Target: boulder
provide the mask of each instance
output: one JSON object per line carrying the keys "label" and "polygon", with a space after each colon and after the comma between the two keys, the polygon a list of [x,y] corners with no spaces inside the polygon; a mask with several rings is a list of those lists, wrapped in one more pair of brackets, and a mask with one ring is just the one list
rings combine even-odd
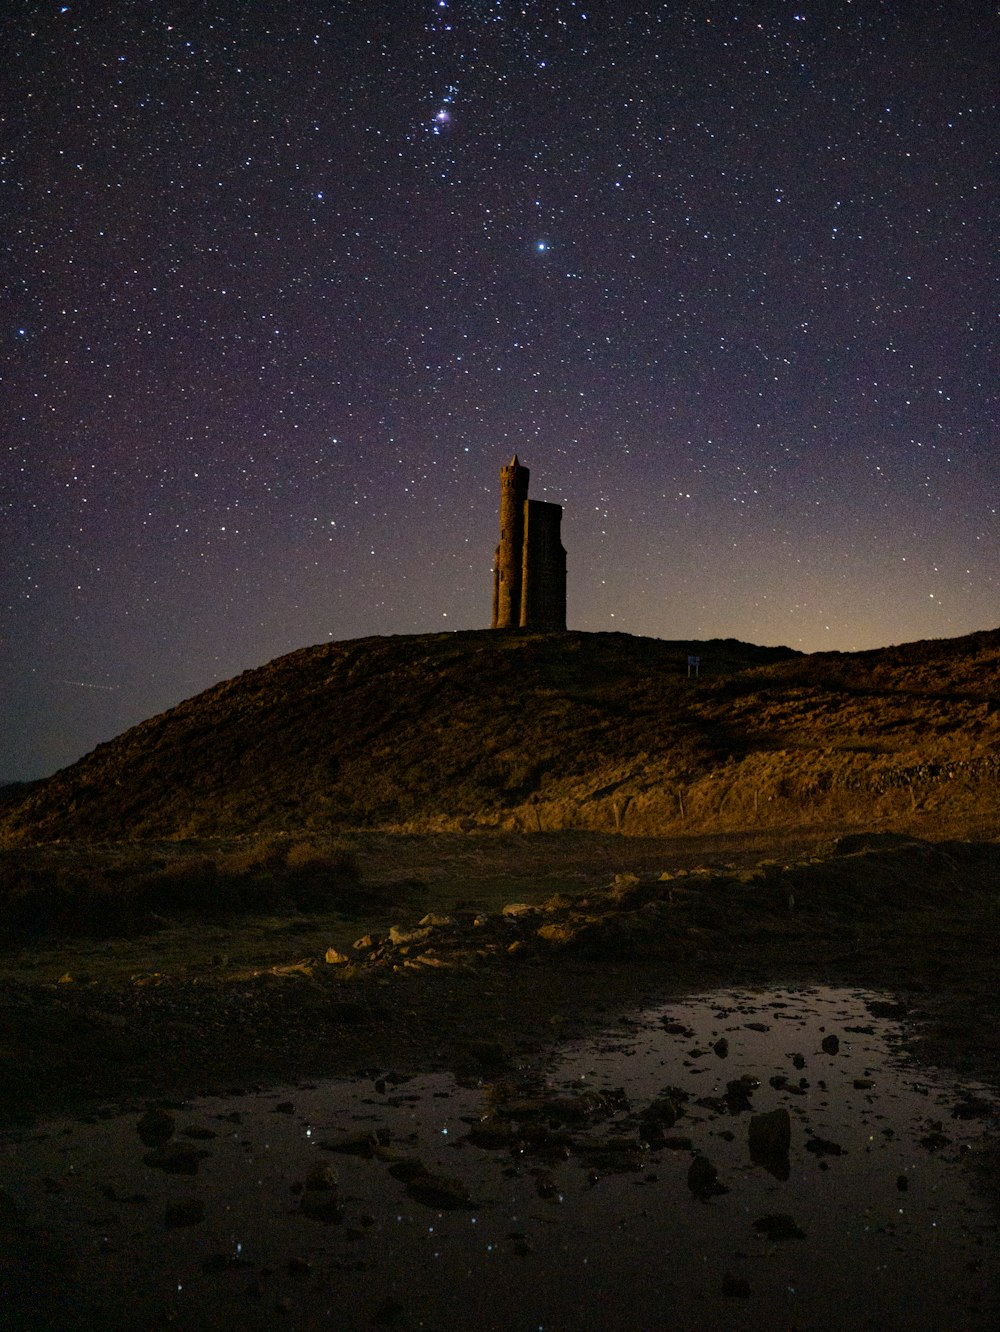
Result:
{"label": "boulder", "polygon": [[748,1128],[748,1139],[751,1158],[756,1162],[788,1157],[790,1149],[791,1135],[791,1122],[788,1110],[784,1108],[779,1108],[769,1112],[753,1115],[750,1120]]}

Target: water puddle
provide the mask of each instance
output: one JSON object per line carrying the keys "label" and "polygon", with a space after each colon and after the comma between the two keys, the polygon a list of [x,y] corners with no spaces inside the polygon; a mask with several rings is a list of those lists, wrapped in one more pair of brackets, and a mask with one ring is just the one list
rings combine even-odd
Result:
{"label": "water puddle", "polygon": [[944,1081],[904,1059],[891,996],[811,987],[762,993],[721,992],[624,1016],[609,1034],[558,1050],[544,1075],[469,1088],[443,1076],[408,1078],[374,1069],[370,1078],[187,1103],[94,1122],[56,1121],[0,1140],[1,1325],[19,1328],[470,1328],[557,1332],[581,1329],[926,1329],[995,1327],[1000,1247],[995,1215],[971,1188],[966,1158],[998,1112],[992,1090]]}

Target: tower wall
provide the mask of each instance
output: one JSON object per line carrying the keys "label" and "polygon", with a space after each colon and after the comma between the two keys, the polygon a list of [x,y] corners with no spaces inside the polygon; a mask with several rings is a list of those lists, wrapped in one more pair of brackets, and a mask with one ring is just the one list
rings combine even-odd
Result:
{"label": "tower wall", "polygon": [[525,520],[530,471],[519,464],[515,455],[510,465],[501,468],[500,539],[495,558],[492,628],[519,627],[521,614]]}
{"label": "tower wall", "polygon": [[500,542],[495,552],[491,624],[493,628],[527,628],[547,630],[566,630],[566,553],[561,543],[562,506],[528,499],[529,469],[521,467],[515,454],[510,465],[501,468]]}
{"label": "tower wall", "polygon": [[562,506],[528,499],[526,507],[525,537],[523,551],[520,626],[528,628],[551,630],[566,630],[566,553],[561,543]]}

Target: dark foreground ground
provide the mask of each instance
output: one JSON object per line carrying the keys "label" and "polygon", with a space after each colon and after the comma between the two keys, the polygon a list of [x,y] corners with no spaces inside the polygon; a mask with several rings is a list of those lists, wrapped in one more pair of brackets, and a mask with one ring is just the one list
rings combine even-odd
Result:
{"label": "dark foreground ground", "polygon": [[1000,1083],[1000,847],[993,843],[927,843],[898,837],[855,835],[824,842],[801,835],[752,840],[668,841],[575,834],[527,836],[360,837],[355,849],[367,895],[341,910],[288,911],[234,921],[178,920],[133,938],[44,940],[0,958],[0,1119],[8,1124],[58,1109],[140,1105],[159,1097],[209,1093],[374,1068],[490,1075],[645,1002],[723,984],[852,983],[895,992],[916,1049],[930,1061]]}

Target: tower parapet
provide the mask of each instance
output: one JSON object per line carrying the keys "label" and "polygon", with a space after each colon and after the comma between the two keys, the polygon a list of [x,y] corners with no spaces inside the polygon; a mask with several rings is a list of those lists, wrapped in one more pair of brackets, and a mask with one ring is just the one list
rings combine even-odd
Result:
{"label": "tower parapet", "polygon": [[510,464],[501,468],[500,525],[500,542],[496,550],[494,567],[492,628],[566,629],[566,553],[561,543],[562,505],[528,499],[529,469],[522,467],[515,453]]}

